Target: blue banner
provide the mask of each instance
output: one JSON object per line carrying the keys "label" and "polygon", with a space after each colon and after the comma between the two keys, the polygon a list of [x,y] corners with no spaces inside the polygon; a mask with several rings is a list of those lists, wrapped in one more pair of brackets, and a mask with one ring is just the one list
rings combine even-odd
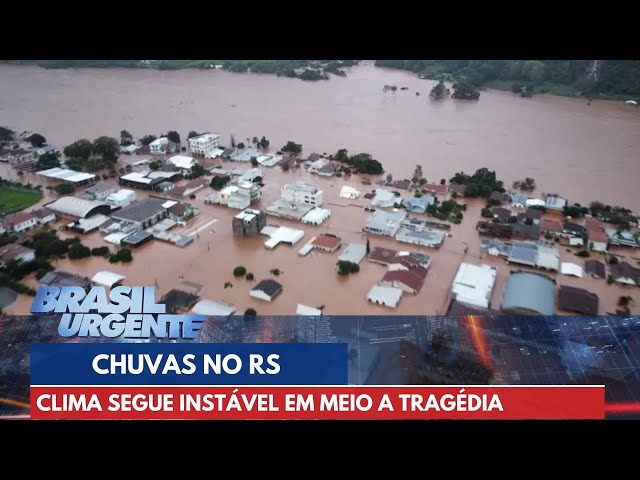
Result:
{"label": "blue banner", "polygon": [[343,343],[319,344],[159,344],[137,343],[122,344],[85,343],[81,344],[31,344],[31,385],[277,385],[347,385],[348,366],[347,361],[347,345]]}

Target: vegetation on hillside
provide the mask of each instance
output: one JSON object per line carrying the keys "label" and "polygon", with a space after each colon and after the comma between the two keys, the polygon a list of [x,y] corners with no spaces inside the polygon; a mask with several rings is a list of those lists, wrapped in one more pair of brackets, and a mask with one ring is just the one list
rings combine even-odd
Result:
{"label": "vegetation on hillside", "polygon": [[463,80],[477,87],[482,86],[522,92],[522,87],[526,87],[527,92],[547,93],[573,96],[578,95],[628,98],[640,96],[640,61],[635,60],[454,60],[376,60],[376,66],[401,69],[413,71],[424,78],[451,81]]}

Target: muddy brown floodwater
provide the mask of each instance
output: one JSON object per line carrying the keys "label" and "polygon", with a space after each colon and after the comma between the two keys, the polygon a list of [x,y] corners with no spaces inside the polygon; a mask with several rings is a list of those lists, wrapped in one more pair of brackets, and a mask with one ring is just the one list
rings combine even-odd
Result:
{"label": "muddy brown floodwater", "polygon": [[[339,148],[372,153],[395,178],[410,178],[415,164],[422,164],[426,179],[436,182],[461,170],[471,172],[483,165],[495,170],[508,186],[515,178],[535,177],[539,192],[559,192],[574,202],[605,201],[637,210],[640,198],[637,180],[640,176],[640,111],[615,102],[594,102],[589,106],[580,100],[541,96],[526,100],[505,92],[485,91],[478,102],[429,101],[427,95],[434,82],[420,80],[409,74],[366,65],[352,69],[348,77],[313,83],[265,75],[235,74],[220,71],[62,70],[0,66],[0,125],[43,133],[53,144],[64,145],[81,137],[116,136],[125,128],[136,136],[176,129],[184,136],[189,130],[221,132],[225,143],[232,132],[238,140],[265,135],[276,148],[290,139],[304,145],[305,153],[334,152]],[[434,257],[423,290],[414,296],[405,293],[397,310],[367,304],[366,293],[384,275],[385,267],[363,260],[360,273],[342,279],[335,272],[338,253],[313,252],[301,258],[297,251],[316,234],[326,232],[341,236],[344,248],[351,242],[367,242],[360,229],[368,215],[362,208],[368,200],[347,201],[337,196],[342,185],[349,184],[364,192],[375,187],[363,187],[358,177],[324,179],[300,170],[283,172],[278,167],[265,170],[265,186],[260,208],[279,196],[280,185],[300,178],[317,183],[325,190],[325,207],[333,210],[330,220],[317,228],[270,217],[268,222],[303,229],[306,235],[294,248],[283,244],[270,252],[262,246],[267,237],[237,238],[232,235],[231,220],[238,211],[203,204],[208,191],[202,189],[193,202],[202,212],[184,228],[185,233],[199,232],[194,243],[182,249],[156,240],[134,250],[134,260],[130,265],[110,264],[105,259],[60,260],[55,268],[90,276],[103,269],[124,274],[129,285],[158,285],[159,296],[174,288],[193,291],[192,284],[200,284],[199,296],[233,303],[240,313],[250,306],[260,314],[294,314],[298,303],[325,308],[325,314],[442,314],[446,309],[451,282],[461,261],[496,265],[499,274],[491,305],[497,309],[510,268],[501,259],[483,256],[475,226],[484,202],[467,200],[468,207],[463,224],[455,226],[439,251],[400,243],[392,239],[370,236],[371,246],[421,251]],[[272,304],[248,297],[252,282],[234,279],[231,272],[236,265],[244,265],[259,281],[270,276],[269,269],[279,268],[283,273],[277,278],[285,290]],[[600,313],[613,312],[618,297],[639,291],[606,284],[604,280],[553,275],[559,283],[587,288],[600,296]],[[31,298],[21,295],[7,313],[27,314]],[[88,246],[104,245],[102,233],[82,237]],[[408,87],[408,91],[382,93],[385,83]],[[562,261],[584,262],[562,248]],[[0,176],[17,178],[7,165],[1,164]],[[619,250],[634,265],[637,253]],[[26,181],[39,181],[27,174]],[[34,278],[26,282],[36,287]]]}

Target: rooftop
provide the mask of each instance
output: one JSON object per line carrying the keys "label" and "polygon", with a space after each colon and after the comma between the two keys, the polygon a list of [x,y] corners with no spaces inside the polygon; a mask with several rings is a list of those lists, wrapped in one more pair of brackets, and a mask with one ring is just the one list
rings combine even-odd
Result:
{"label": "rooftop", "polygon": [[73,170],[60,168],[61,167],[50,168],[52,169],[43,170],[36,173],[49,178],[75,183],[77,183],[93,179],[97,176],[96,175],[87,173],[79,172]]}
{"label": "rooftop", "polygon": [[194,306],[199,299],[197,295],[187,292],[175,289],[172,289],[162,297],[159,303],[166,305],[167,313],[174,313],[179,310],[189,310]]}
{"label": "rooftop", "polygon": [[562,285],[559,287],[558,298],[558,306],[560,309],[594,316],[598,315],[599,299],[598,295],[581,288],[572,287],[570,286]]}
{"label": "rooftop", "polygon": [[294,191],[307,193],[314,194],[320,190],[318,186],[313,184],[301,181],[298,181],[293,183],[285,184],[282,191]]}
{"label": "rooftop", "polygon": [[447,185],[436,184],[432,184],[428,183],[424,185],[423,184],[422,188],[434,193],[443,195],[446,194],[447,190]]}
{"label": "rooftop", "polygon": [[600,278],[605,278],[606,274],[606,269],[605,264],[597,260],[593,259],[585,260],[585,270],[587,274]]}
{"label": "rooftop", "polygon": [[163,212],[169,208],[165,206],[167,200],[162,198],[150,196],[132,203],[113,214],[113,218],[135,222],[142,222],[151,218]]}
{"label": "rooftop", "polygon": [[84,287],[90,284],[91,282],[89,278],[62,271],[47,272],[40,280],[40,284],[52,286],[79,286]]}
{"label": "rooftop", "polygon": [[410,270],[393,270],[391,271],[387,271],[385,275],[382,280],[384,282],[397,282],[405,285],[413,290],[417,292],[420,291],[424,283],[424,279],[422,276],[415,273]]}
{"label": "rooftop", "polygon": [[348,261],[359,264],[366,255],[366,244],[350,243],[346,248],[341,254],[338,259],[341,261]]}
{"label": "rooftop", "polygon": [[321,316],[323,312],[319,309],[312,307],[307,306],[302,304],[297,304],[296,314],[302,316]]}
{"label": "rooftop", "polygon": [[461,263],[453,282],[452,287],[452,297],[459,302],[477,307],[488,308],[495,283],[497,273],[496,269],[487,265],[477,265],[466,263]]}
{"label": "rooftop", "polygon": [[271,249],[275,248],[278,244],[282,242],[292,244],[290,245],[295,245],[298,241],[302,239],[304,235],[304,231],[287,227],[279,227],[273,232],[269,234],[270,238],[264,243],[265,247]]}
{"label": "rooftop", "polygon": [[110,288],[116,284],[122,282],[126,277],[122,275],[113,272],[107,271],[98,271],[91,280],[95,284],[103,286]]}
{"label": "rooftop", "polygon": [[554,314],[555,310],[555,282],[549,277],[542,274],[523,271],[512,273],[507,280],[504,290],[502,302],[502,310],[511,313],[526,313],[536,315],[543,315],[550,316]]}
{"label": "rooftop", "polygon": [[317,236],[312,240],[313,245],[331,249],[337,249],[341,244],[341,240],[339,237],[327,234],[321,234]]}
{"label": "rooftop", "polygon": [[620,262],[615,264],[610,265],[611,273],[614,279],[624,278],[628,278],[632,280],[636,284],[640,284],[640,268],[635,268],[630,264],[626,262]]}
{"label": "rooftop", "polygon": [[250,290],[255,291],[260,291],[264,293],[269,296],[273,296],[282,291],[282,285],[276,281],[272,279],[266,279],[261,281]]}
{"label": "rooftop", "polygon": [[169,162],[181,169],[190,169],[196,162],[193,157],[186,156],[180,155],[176,155],[170,158],[169,157]]}
{"label": "rooftop", "polygon": [[219,301],[203,299],[196,303],[192,308],[191,313],[199,315],[216,316],[220,316],[227,317],[235,313],[236,309],[234,305]]}
{"label": "rooftop", "polygon": [[380,302],[390,306],[396,306],[400,300],[402,296],[402,290],[398,288],[379,285],[374,285],[369,292],[367,296],[367,299],[374,302]]}
{"label": "rooftop", "polygon": [[367,229],[385,232],[387,232],[391,235],[395,235],[401,226],[402,221],[404,221],[406,217],[406,212],[402,211],[392,211],[376,210],[367,220],[365,225]]}
{"label": "rooftop", "polygon": [[9,262],[17,258],[18,256],[30,253],[34,253],[34,250],[17,244],[11,243],[0,247],[0,260],[4,262]]}
{"label": "rooftop", "polygon": [[113,190],[115,188],[111,185],[109,185],[101,183],[97,183],[97,184],[91,186],[85,189],[85,192],[92,194],[98,194],[104,192]]}
{"label": "rooftop", "polygon": [[526,219],[527,218],[535,220],[539,220],[542,219],[543,213],[543,211],[539,209],[532,208],[528,208],[525,212]]}
{"label": "rooftop", "polygon": [[564,198],[557,196],[548,196],[545,203],[547,208],[552,209],[559,210],[563,210],[564,208],[567,204],[567,200]]}
{"label": "rooftop", "polygon": [[47,203],[47,208],[55,212],[79,218],[85,218],[96,214],[97,213],[110,213],[111,207],[107,203],[99,201],[91,200],[70,196],[64,196],[48,204]]}
{"label": "rooftop", "polygon": [[428,229],[416,228],[409,226],[402,226],[396,236],[396,240],[403,242],[418,244],[424,244],[435,247],[440,247],[446,238],[446,234],[440,231]]}
{"label": "rooftop", "polygon": [[541,230],[546,232],[557,233],[562,233],[562,225],[560,221],[551,219],[541,219]]}

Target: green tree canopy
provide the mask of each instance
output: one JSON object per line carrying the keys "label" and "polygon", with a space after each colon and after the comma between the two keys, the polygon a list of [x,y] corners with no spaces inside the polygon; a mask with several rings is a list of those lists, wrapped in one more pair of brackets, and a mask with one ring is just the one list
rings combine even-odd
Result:
{"label": "green tree canopy", "polygon": [[36,133],[34,133],[28,137],[27,140],[31,143],[33,147],[41,148],[42,147],[46,144],[46,139],[43,135]]}
{"label": "green tree canopy", "polygon": [[47,169],[61,166],[60,165],[60,153],[55,151],[51,151],[45,153],[39,157],[37,164],[39,169]]}
{"label": "green tree canopy", "polygon": [[108,163],[114,163],[117,161],[119,154],[119,146],[118,142],[115,138],[104,136],[94,139],[93,145],[92,154],[101,156],[104,161]]}
{"label": "green tree canopy", "polygon": [[85,139],[80,139],[65,147],[63,151],[64,155],[68,157],[72,157],[79,158],[83,160],[88,160],[88,159],[92,153],[94,146],[89,140]]}

